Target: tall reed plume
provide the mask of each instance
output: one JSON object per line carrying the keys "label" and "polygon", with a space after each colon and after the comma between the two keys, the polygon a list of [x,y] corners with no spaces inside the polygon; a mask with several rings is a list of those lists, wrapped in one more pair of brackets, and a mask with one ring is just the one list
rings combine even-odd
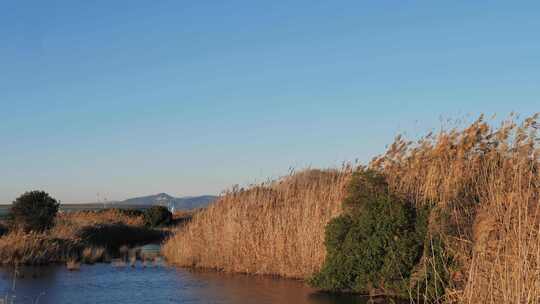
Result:
{"label": "tall reed plume", "polygon": [[467,128],[460,130],[455,128],[422,138],[416,143],[408,142],[399,136],[386,154],[375,159],[370,166],[385,173],[392,189],[419,205],[432,204],[445,211],[449,218],[442,228],[447,244],[461,266],[461,271],[453,272],[454,290],[446,300],[454,300],[463,303],[538,303],[540,299],[540,236],[539,232],[540,182],[540,156],[537,114],[518,124],[512,116],[495,129],[481,117]]}
{"label": "tall reed plume", "polygon": [[320,268],[325,257],[324,232],[326,223],[341,212],[341,202],[344,197],[346,187],[352,168],[346,167],[341,170],[306,170],[275,181],[253,186],[247,189],[234,189],[225,194],[206,210],[195,215],[192,221],[165,244],[163,251],[169,262],[183,266],[193,266],[219,269],[224,271],[279,275],[287,277],[305,278]]}
{"label": "tall reed plume", "polygon": [[[540,155],[538,114],[522,121],[513,116],[494,128],[483,116],[466,128],[453,128],[428,135],[413,143],[399,136],[385,154],[374,159],[369,166],[385,175],[393,192],[418,206],[429,204],[445,215],[443,220],[435,218],[430,221],[430,229],[439,233],[457,265],[451,271],[452,284],[442,302],[475,303],[538,303],[540,299]],[[324,227],[329,220],[342,212],[341,202],[346,194],[346,188],[352,168],[348,167],[342,170],[305,171],[274,182],[252,187],[246,190],[233,190],[223,196],[212,206],[196,215],[191,223],[176,233],[164,246],[164,253],[169,261],[177,265],[216,268],[227,271],[280,275],[290,277],[307,278],[320,268],[325,256]]]}

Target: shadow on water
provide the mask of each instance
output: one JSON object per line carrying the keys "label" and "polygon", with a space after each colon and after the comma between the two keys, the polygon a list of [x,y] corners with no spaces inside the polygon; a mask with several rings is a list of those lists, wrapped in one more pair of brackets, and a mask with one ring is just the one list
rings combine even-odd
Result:
{"label": "shadow on water", "polygon": [[275,303],[316,304],[340,304],[389,303],[385,301],[368,302],[368,298],[351,295],[339,295],[316,292],[300,281],[245,275],[235,275],[211,272],[196,272],[164,266],[160,263],[143,265],[138,261],[135,267],[124,266],[118,267],[108,264],[82,265],[80,271],[69,271],[63,266],[25,267],[18,269],[18,275],[15,281],[15,293],[11,292],[14,275],[14,268],[0,268],[0,299],[6,295],[16,296],[16,303],[35,303],[37,298],[41,304],[58,303],[189,303],[241,304],[245,303],[270,304]]}
{"label": "shadow on water", "polygon": [[308,303],[321,304],[333,304],[337,303],[342,304],[362,304],[366,303],[373,304],[384,304],[388,303],[397,304],[401,304],[410,303],[409,301],[401,299],[392,299],[385,297],[373,297],[363,296],[352,294],[339,294],[320,292],[314,292],[309,294],[308,298],[310,302]]}
{"label": "shadow on water", "polygon": [[58,286],[60,282],[57,281],[57,271],[61,268],[55,267],[30,267],[22,266],[24,267],[13,268],[15,267],[0,268],[0,299],[8,299],[7,303],[11,303],[10,300],[14,303],[45,303],[42,299],[46,294],[46,288],[40,288],[43,286]]}

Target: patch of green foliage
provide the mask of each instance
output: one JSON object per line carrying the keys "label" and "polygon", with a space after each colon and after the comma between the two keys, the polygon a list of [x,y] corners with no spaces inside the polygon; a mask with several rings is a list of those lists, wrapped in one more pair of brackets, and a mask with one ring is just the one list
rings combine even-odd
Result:
{"label": "patch of green foliage", "polygon": [[431,236],[426,239],[422,260],[417,267],[416,276],[412,281],[412,296],[421,300],[427,303],[437,303],[442,302],[446,287],[448,287],[451,283],[449,267],[453,267],[454,263],[452,258],[445,249],[444,243],[440,237],[436,236]]}
{"label": "patch of green foliage", "polygon": [[162,241],[166,234],[160,231],[145,227],[139,227],[116,223],[117,224],[104,224],[85,227],[78,232],[77,235],[87,246],[104,247],[112,251],[118,250],[119,246],[126,245],[132,246],[158,242]]}
{"label": "patch of green foliage", "polygon": [[117,211],[117,212],[127,216],[134,217],[143,216],[145,212],[139,209],[129,208],[107,208],[105,209],[100,209],[96,211],[99,215],[99,213],[104,213],[112,211]]}
{"label": "patch of green foliage", "polygon": [[121,213],[127,216],[134,217],[144,216],[144,211],[137,209],[130,208],[128,209],[118,209],[120,213]]}
{"label": "patch of green foliage", "polygon": [[172,214],[166,207],[162,206],[152,206],[144,211],[143,217],[145,225],[151,227],[155,227],[164,226],[170,224],[172,220]]}
{"label": "patch of green foliage", "polygon": [[350,184],[348,196],[344,203],[346,211],[344,215],[338,217],[331,221],[326,228],[325,243],[327,250],[327,256],[321,271],[314,275],[310,282],[314,287],[329,291],[340,291],[364,293],[381,293],[397,295],[406,295],[411,275],[414,267],[419,261],[422,255],[427,227],[427,211],[422,210],[418,211],[410,204],[399,199],[390,193],[383,177],[372,171],[359,171],[354,174]]}
{"label": "patch of green foliage", "polygon": [[13,225],[26,231],[43,231],[53,226],[55,218],[59,208],[60,203],[56,199],[52,198],[49,194],[43,191],[31,191],[23,194],[15,200],[12,204],[9,217]]}
{"label": "patch of green foliage", "polygon": [[8,233],[8,228],[1,223],[0,224],[0,237],[3,236],[3,235]]}
{"label": "patch of green foliage", "polygon": [[456,235],[456,229],[448,213],[444,210],[440,208],[432,208],[430,211],[430,222],[424,243],[422,259],[415,268],[413,278],[411,278],[411,296],[416,299],[428,303],[441,303],[445,302],[444,296],[447,288],[452,287],[453,282],[450,274],[454,271],[459,270],[459,266],[445,243],[445,235],[448,236]]}

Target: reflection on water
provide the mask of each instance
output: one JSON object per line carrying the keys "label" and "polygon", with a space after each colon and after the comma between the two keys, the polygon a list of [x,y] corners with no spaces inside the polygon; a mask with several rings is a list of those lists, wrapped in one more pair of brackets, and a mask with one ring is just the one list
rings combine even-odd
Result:
{"label": "reflection on water", "polygon": [[[69,272],[62,266],[30,267],[19,269],[19,277],[13,282],[13,269],[0,269],[0,299],[6,295],[15,295],[16,303],[84,303],[210,303],[221,304],[244,303],[282,303],[337,304],[367,303],[366,299],[348,295],[340,296],[318,293],[308,287],[303,282],[265,277],[241,275],[234,275],[206,272],[196,272],[159,265],[144,267],[139,263],[134,267],[114,267],[109,264],[83,265],[79,271]],[[10,292],[15,282],[15,293]]]}

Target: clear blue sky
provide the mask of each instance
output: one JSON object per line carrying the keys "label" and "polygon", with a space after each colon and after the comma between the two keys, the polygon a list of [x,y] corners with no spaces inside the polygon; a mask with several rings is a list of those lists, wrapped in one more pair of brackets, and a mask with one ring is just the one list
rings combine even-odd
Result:
{"label": "clear blue sky", "polygon": [[506,115],[512,110],[526,115],[540,110],[540,1],[346,1],[191,1],[0,1],[0,202],[10,202],[24,190],[43,189],[65,202],[96,201],[96,193],[111,200],[159,192],[181,195],[216,193],[234,184],[243,184],[285,174],[289,167],[329,167],[357,158],[364,162],[383,151],[399,130],[414,136],[441,125],[438,117],[476,116],[480,113]]}

